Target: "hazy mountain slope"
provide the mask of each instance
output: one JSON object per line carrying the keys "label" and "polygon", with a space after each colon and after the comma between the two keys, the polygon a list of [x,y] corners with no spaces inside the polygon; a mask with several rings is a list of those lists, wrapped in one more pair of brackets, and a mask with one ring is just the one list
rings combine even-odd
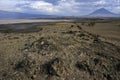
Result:
{"label": "hazy mountain slope", "polygon": [[118,14],[113,13],[103,8],[101,8],[89,14],[88,17],[120,17],[120,15]]}
{"label": "hazy mountain slope", "polygon": [[41,15],[35,14],[30,14],[17,12],[12,12],[4,11],[0,11],[0,18],[39,18],[48,17],[52,17],[49,15],[45,15],[39,14]]}

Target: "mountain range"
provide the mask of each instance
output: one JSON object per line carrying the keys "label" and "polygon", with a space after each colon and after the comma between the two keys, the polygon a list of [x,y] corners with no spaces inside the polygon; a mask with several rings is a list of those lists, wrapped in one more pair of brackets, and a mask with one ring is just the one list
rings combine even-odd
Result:
{"label": "mountain range", "polygon": [[[49,18],[58,17],[53,15],[37,14],[30,14],[26,13],[14,12],[4,11],[0,10],[0,17],[1,19],[6,18]],[[106,9],[102,8],[98,9],[88,15],[84,16],[81,17],[120,17],[120,14],[116,14],[111,12]],[[59,17],[60,17],[60,16],[59,15]],[[61,17],[62,17],[62,16],[61,15]]]}
{"label": "mountain range", "polygon": [[37,14],[30,14],[26,13],[14,12],[4,11],[0,10],[0,18],[42,18],[53,17],[55,17],[51,15]]}

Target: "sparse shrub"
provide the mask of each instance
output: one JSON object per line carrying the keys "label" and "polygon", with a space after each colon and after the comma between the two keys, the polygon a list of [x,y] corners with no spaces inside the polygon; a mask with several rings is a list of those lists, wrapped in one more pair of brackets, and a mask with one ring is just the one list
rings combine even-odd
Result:
{"label": "sparse shrub", "polygon": [[19,39],[19,37],[13,37],[13,39]]}
{"label": "sparse shrub", "polygon": [[91,26],[89,27],[94,26],[95,26],[95,22],[91,22],[87,24],[89,25],[87,26]]}
{"label": "sparse shrub", "polygon": [[100,61],[100,59],[99,58],[95,58],[94,61],[95,65],[97,65]]}
{"label": "sparse shrub", "polygon": [[84,21],[83,23],[82,21],[81,25],[85,25]]}
{"label": "sparse shrub", "polygon": [[91,74],[92,76],[93,72],[90,68],[90,66],[86,63],[88,62],[78,62],[77,61],[76,66],[80,71],[84,71],[89,72],[90,76]]}
{"label": "sparse shrub", "polygon": [[81,33],[79,36],[81,37],[86,36],[84,33]]}
{"label": "sparse shrub", "polygon": [[94,39],[93,42],[95,43],[98,42],[96,43],[100,42],[99,35],[94,35]]}
{"label": "sparse shrub", "polygon": [[77,27],[80,31],[82,29],[81,26],[77,25]]}
{"label": "sparse shrub", "polygon": [[58,77],[63,76],[66,74],[66,68],[65,68],[63,60],[59,58],[56,58],[52,60],[42,65],[41,65],[40,69],[40,73],[45,74],[49,76],[60,76]]}
{"label": "sparse shrub", "polygon": [[[18,74],[21,74],[22,71],[22,74],[27,75],[25,76],[31,80],[35,79],[36,77],[37,71],[39,70],[37,65],[35,64],[37,64],[34,58],[33,60],[31,57],[27,56],[25,56],[22,60],[18,61],[15,65],[14,70],[18,72]],[[24,79],[23,78],[23,80],[24,80]]]}
{"label": "sparse shrub", "polygon": [[73,25],[71,25],[71,28],[75,26]]}
{"label": "sparse shrub", "polygon": [[116,25],[119,27],[120,27],[120,24]]}
{"label": "sparse shrub", "polygon": [[17,70],[21,72],[29,73],[31,70],[35,65],[35,61],[31,60],[27,58],[23,60],[18,62],[15,66],[15,70]]}
{"label": "sparse shrub", "polygon": [[115,67],[116,71],[120,72],[120,63],[119,63],[118,64],[117,63]]}
{"label": "sparse shrub", "polygon": [[19,75],[21,72],[24,73],[28,78],[32,78],[30,80],[32,79],[33,80],[34,77],[35,79],[34,75],[36,75],[37,68],[36,67],[36,61],[32,59],[29,58],[31,57],[24,57],[26,58],[19,61],[15,64],[14,70],[18,71]]}

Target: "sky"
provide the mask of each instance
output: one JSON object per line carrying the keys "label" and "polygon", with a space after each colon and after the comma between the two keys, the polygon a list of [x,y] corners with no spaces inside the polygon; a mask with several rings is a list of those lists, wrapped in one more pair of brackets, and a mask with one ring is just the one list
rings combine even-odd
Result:
{"label": "sky", "polygon": [[19,12],[25,13],[38,14],[43,14],[56,15],[60,15],[75,16],[85,15],[90,13],[100,8],[104,8],[110,11],[115,13],[120,14],[120,0],[0,0],[0,10]]}

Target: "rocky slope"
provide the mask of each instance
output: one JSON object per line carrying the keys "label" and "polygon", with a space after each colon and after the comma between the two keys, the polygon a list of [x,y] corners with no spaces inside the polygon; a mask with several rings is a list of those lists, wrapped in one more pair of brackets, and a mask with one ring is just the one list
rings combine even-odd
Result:
{"label": "rocky slope", "polygon": [[[19,60],[14,61],[13,59],[10,64],[6,64],[8,68],[0,70],[0,79],[3,80],[120,80],[120,47],[106,41],[101,37],[98,35],[92,34],[83,30],[79,25],[67,25],[65,26],[60,26],[62,27],[57,26],[47,27],[42,27],[42,31],[36,33],[40,35],[40,36],[36,38],[34,37],[30,38],[24,43],[22,47],[18,47],[18,51],[22,52],[21,53]],[[18,56],[14,56],[15,59]]]}

